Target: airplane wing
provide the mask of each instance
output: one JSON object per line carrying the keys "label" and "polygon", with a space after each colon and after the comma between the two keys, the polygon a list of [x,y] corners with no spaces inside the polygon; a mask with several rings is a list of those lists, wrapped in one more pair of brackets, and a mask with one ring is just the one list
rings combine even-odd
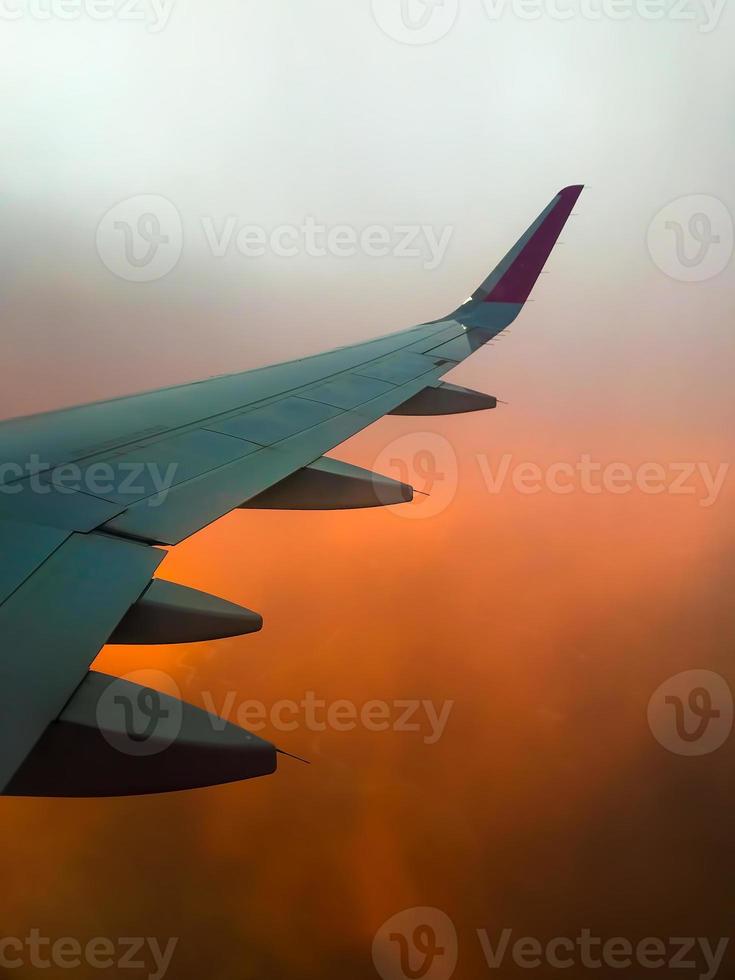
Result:
{"label": "airplane wing", "polygon": [[326,509],[382,505],[412,499],[411,487],[328,458],[326,453],[385,414],[435,415],[491,408],[497,403],[490,396],[441,382],[442,376],[513,322],[522,309],[583,188],[575,185],[561,190],[467,302],[443,318],[361,344],[262,369],[0,423],[0,638],[0,792],[11,795],[117,795],[187,788],[266,774],[276,769],[276,750],[268,743],[167,696],[89,670],[105,643],[183,642],[237,635],[260,629],[260,617],[249,610],[153,577],[164,551],[236,508]]}

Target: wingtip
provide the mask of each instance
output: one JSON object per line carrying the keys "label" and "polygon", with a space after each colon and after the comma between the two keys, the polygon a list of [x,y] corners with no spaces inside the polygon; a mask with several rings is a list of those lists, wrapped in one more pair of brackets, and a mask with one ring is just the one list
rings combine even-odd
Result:
{"label": "wingtip", "polygon": [[530,293],[556,243],[585,185],[568,185],[558,193],[502,262],[474,295],[484,303],[501,303],[521,306],[529,300]]}

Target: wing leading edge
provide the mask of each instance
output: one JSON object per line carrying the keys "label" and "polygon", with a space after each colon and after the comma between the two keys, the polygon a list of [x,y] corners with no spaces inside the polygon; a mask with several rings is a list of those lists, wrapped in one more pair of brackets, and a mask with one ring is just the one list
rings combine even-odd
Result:
{"label": "wing leading edge", "polygon": [[[262,775],[275,769],[275,748],[253,736],[211,723],[187,705],[182,709],[179,727],[170,739],[149,730],[145,707],[156,694],[130,685],[103,677],[88,669],[102,646],[116,636],[136,636],[135,642],[157,642],[171,634],[179,641],[249,632],[260,627],[258,615],[184,588],[151,590],[151,579],[164,554],[157,545],[174,545],[229,512],[242,506],[294,508],[370,506],[410,499],[411,487],[324,459],[327,452],[384,415],[464,412],[495,407],[494,398],[440,381],[447,372],[506,328],[519,315],[581,192],[578,185],[560,191],[467,302],[443,318],[369,342],[268,368],[0,423],[0,540],[6,561],[0,575],[0,792],[28,795],[64,795],[64,780],[58,777],[59,758],[85,768],[85,779],[68,779],[68,795],[104,795],[171,790]],[[123,717],[133,746],[143,737],[156,739],[156,763],[132,762],[123,748],[125,765],[111,766],[109,746],[119,746]],[[218,750],[227,765],[211,765]]]}

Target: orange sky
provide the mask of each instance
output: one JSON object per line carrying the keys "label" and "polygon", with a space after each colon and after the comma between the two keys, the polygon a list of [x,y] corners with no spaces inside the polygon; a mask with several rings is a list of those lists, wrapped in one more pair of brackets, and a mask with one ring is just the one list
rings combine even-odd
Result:
{"label": "orange sky", "polygon": [[[726,934],[730,918],[721,900],[728,876],[731,746],[704,760],[684,760],[662,750],[646,728],[646,703],[659,682],[681,670],[702,666],[731,676],[733,485],[729,479],[716,505],[705,509],[697,496],[616,495],[487,493],[476,454],[539,462],[574,461],[585,451],[601,461],[677,461],[700,445],[703,461],[729,460],[729,436],[717,432],[718,403],[705,392],[700,413],[679,430],[681,391],[675,377],[659,382],[657,425],[632,426],[625,417],[638,392],[628,378],[627,405],[598,404],[585,369],[567,369],[561,395],[543,352],[553,328],[528,311],[504,340],[456,373],[456,379],[503,394],[511,403],[492,413],[436,420],[386,419],[340,448],[339,456],[369,467],[395,439],[424,430],[447,439],[459,463],[433,491],[440,496],[457,476],[456,494],[436,516],[408,520],[398,510],[327,514],[237,512],[170,552],[159,574],[258,609],[267,623],[261,635],[185,647],[107,649],[96,666],[116,674],[150,667],[168,672],[192,703],[259,700],[268,705],[312,691],[326,702],[413,699],[456,702],[441,740],[428,746],[420,732],[262,732],[283,748],[312,760],[310,768],[284,758],[274,778],[196,793],[138,800],[73,802],[6,800],[1,811],[7,852],[5,931],[15,936],[40,920],[51,935],[181,935],[176,977],[344,976],[371,977],[370,944],[377,926],[402,908],[427,904],[447,910],[460,931],[464,976],[482,975],[474,929],[512,926],[520,935],[576,935],[584,925],[614,935]],[[555,357],[574,359],[576,343],[560,339]]]}
{"label": "orange sky", "polygon": [[[390,461],[430,448],[442,480],[402,513],[234,513],[171,551],[159,574],[256,609],[266,620],[262,634],[187,647],[105,649],[96,667],[117,674],[144,669],[165,671],[187,700],[200,705],[295,699],[455,702],[441,739],[429,745],[422,731],[262,731],[311,766],[285,758],[273,778],[178,795],[122,800],[0,800],[4,853],[0,935],[179,938],[171,980],[375,980],[370,943],[384,921],[409,906],[436,906],[452,917],[460,936],[459,980],[487,977],[475,930],[550,938],[591,929],[610,937],[726,936],[732,928],[734,737],[715,753],[691,760],[664,750],[647,727],[648,699],[669,676],[697,667],[733,677],[735,478],[730,472],[713,506],[704,507],[701,483],[688,495],[488,491],[477,455],[494,470],[504,455],[545,468],[589,456],[601,464],[729,464],[732,459],[735,263],[703,282],[687,282],[653,262],[648,235],[671,242],[660,211],[694,195],[713,195],[733,214],[733,9],[709,32],[683,20],[506,17],[491,24],[481,0],[459,3],[457,25],[436,44],[401,45],[377,25],[367,2],[176,2],[169,25],[156,33],[137,23],[22,19],[2,24],[0,71],[12,98],[3,100],[0,418],[4,418],[260,366],[362,340],[442,316],[464,300],[560,188],[580,181],[587,188],[526,309],[507,333],[449,378],[506,400],[496,412],[447,419],[384,419],[334,452],[338,457],[397,476]],[[326,225],[452,228],[451,244],[437,269],[411,258],[213,255],[201,230],[204,218],[219,224],[229,215],[267,230],[314,217]],[[95,246],[99,221],[116,204],[137,195],[161,195],[181,213],[184,249],[175,270],[154,283],[127,282],[105,267]],[[85,980],[106,975],[90,968],[67,973]]]}

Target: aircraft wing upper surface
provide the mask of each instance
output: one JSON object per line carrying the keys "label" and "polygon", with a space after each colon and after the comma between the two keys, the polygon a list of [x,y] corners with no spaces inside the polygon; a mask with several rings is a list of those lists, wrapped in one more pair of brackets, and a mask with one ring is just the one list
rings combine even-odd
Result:
{"label": "aircraft wing upper surface", "polygon": [[[494,398],[442,383],[440,378],[517,318],[583,188],[562,189],[467,302],[444,318],[368,342],[276,366],[0,423],[0,637],[0,792],[24,795],[103,795],[181,788],[264,774],[276,768],[274,747],[232,726],[213,730],[202,711],[88,670],[106,642],[182,642],[251,632],[262,624],[256,613],[152,577],[165,552],[158,546],[174,545],[239,506],[305,509],[379,505],[410,499],[412,488],[324,457],[329,451],[385,414],[440,414],[494,407]],[[153,715],[176,727],[151,729]]]}

